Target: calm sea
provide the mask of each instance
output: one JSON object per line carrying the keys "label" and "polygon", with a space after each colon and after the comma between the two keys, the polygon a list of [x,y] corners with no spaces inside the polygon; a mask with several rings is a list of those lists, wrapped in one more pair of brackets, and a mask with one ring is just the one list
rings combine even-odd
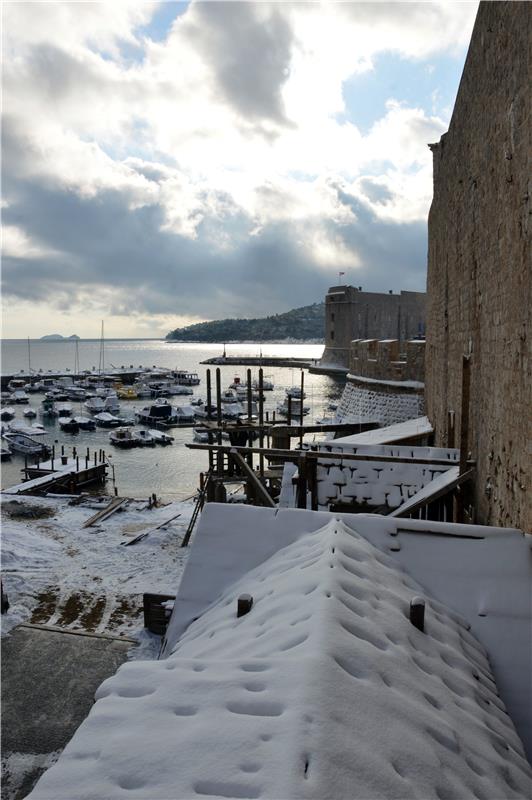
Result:
{"label": "calm sea", "polygon": [[[79,452],[103,448],[111,457],[114,468],[116,484],[120,495],[139,498],[147,497],[154,492],[166,500],[182,499],[192,494],[198,486],[198,474],[207,467],[207,453],[186,449],[185,444],[192,441],[192,429],[173,428],[174,444],[168,447],[145,448],[123,451],[109,446],[108,431],[101,429],[91,432],[81,432],[75,435],[63,433],[56,423],[51,423],[42,440],[57,446],[76,447]],[[200,364],[203,359],[223,354],[223,344],[191,344],[169,343],[159,340],[110,340],[105,342],[105,367],[136,366],[161,366],[198,372],[202,383],[194,389],[194,395],[205,399],[207,367]],[[69,341],[49,342],[31,341],[28,354],[28,340],[1,340],[2,374],[26,371],[30,362],[32,370],[74,370],[76,359],[76,343]],[[343,380],[305,373],[306,404],[310,406],[309,422],[323,416],[329,402],[339,400],[343,387]],[[307,344],[232,344],[226,346],[226,355],[277,356],[320,358],[324,345]],[[275,391],[266,393],[265,410],[273,411],[277,403],[283,399],[286,388],[300,382],[300,371],[288,368],[265,368],[264,373],[275,383]],[[99,367],[100,340],[80,340],[77,347],[80,370]],[[11,462],[2,464],[2,488],[20,482],[23,457],[14,455]],[[223,388],[227,387],[238,374],[245,381],[246,367],[223,366],[221,370]],[[121,412],[128,413],[145,405],[145,401],[122,401]],[[33,394],[30,401],[32,406],[38,408],[43,395]],[[17,406],[17,419],[23,419],[24,406]],[[77,415],[84,413],[81,404],[73,404]],[[175,402],[187,404],[187,397],[178,397]],[[111,494],[114,488],[110,480],[107,489]]]}

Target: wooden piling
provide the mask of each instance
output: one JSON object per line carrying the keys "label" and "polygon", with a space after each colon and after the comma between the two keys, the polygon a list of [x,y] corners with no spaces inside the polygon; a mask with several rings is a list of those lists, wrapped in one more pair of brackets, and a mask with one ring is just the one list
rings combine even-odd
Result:
{"label": "wooden piling", "polygon": [[300,424],[301,428],[300,441],[300,447],[302,447],[303,441],[303,415],[304,417],[303,409],[304,387],[304,372],[305,371],[301,370],[301,384],[300,391],[301,389],[300,412]]}
{"label": "wooden piling", "polygon": [[[259,424],[260,428],[259,443],[260,448],[264,448],[264,419],[263,376],[263,369],[260,367],[258,375],[259,405]],[[264,477],[264,457],[262,453],[259,458],[259,466],[261,477]]]}

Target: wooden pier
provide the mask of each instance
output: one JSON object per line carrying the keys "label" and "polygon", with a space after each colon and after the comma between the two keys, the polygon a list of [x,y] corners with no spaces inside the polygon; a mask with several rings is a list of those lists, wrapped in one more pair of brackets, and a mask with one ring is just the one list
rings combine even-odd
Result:
{"label": "wooden pier", "polygon": [[42,462],[38,461],[34,464],[29,464],[27,459],[23,470],[24,478],[23,482],[4,490],[3,494],[18,495],[30,494],[35,495],[61,493],[75,494],[92,485],[104,485],[106,480],[108,463],[104,449],[91,453],[88,447],[86,452],[81,455],[73,448],[70,457],[66,452],[63,445],[58,455],[53,447],[51,458]]}

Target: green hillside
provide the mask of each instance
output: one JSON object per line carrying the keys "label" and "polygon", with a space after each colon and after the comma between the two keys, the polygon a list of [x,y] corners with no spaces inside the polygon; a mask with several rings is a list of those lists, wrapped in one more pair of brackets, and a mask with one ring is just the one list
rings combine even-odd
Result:
{"label": "green hillside", "polygon": [[263,342],[287,339],[296,340],[314,340],[323,341],[324,337],[325,311],[325,304],[322,302],[292,310],[284,313],[257,319],[227,319],[195,324],[169,332],[166,337],[166,341],[195,342],[203,342],[207,343],[220,342],[251,341]]}

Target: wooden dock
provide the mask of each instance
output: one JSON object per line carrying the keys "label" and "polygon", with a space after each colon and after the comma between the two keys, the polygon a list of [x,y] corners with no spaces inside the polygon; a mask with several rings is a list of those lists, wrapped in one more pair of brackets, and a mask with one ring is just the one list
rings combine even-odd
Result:
{"label": "wooden dock", "polygon": [[46,461],[33,464],[26,463],[23,472],[26,479],[21,483],[6,489],[2,493],[12,495],[62,493],[75,494],[94,484],[104,485],[106,480],[108,462],[104,451],[100,450],[90,454],[88,448],[85,455],[80,456],[74,447],[71,456],[66,455],[62,447],[62,452],[59,456],[52,450],[52,457]]}
{"label": "wooden dock", "polygon": [[275,367],[283,367],[303,369],[307,369],[318,364],[320,359],[311,359],[284,357],[245,356],[222,356],[212,357],[199,363],[206,365],[214,365],[221,366],[225,365],[236,366]]}

